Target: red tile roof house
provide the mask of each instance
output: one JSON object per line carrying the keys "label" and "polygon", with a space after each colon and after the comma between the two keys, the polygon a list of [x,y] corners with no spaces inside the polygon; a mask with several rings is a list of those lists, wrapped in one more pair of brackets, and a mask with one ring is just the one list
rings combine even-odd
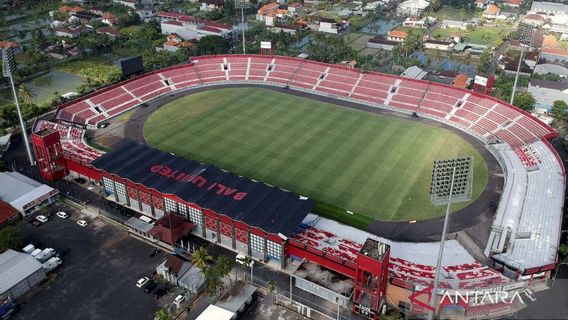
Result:
{"label": "red tile roof house", "polygon": [[0,49],[11,47],[13,50],[14,54],[17,54],[22,52],[23,51],[21,46],[17,43],[9,41],[0,41]]}

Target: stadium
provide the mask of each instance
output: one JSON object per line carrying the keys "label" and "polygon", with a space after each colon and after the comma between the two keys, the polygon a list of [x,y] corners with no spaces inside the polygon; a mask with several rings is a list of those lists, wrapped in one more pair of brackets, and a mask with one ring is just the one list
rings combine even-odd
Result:
{"label": "stadium", "polygon": [[[420,315],[429,311],[415,302],[415,295],[433,286],[444,210],[429,203],[429,189],[433,160],[469,155],[473,157],[473,200],[454,206],[450,231],[455,235],[446,241],[438,294],[482,291],[522,292],[544,290],[557,264],[565,183],[564,165],[550,141],[557,133],[528,113],[495,98],[448,86],[289,57],[256,55],[195,56],[189,63],[147,73],[116,84],[59,106],[55,114],[35,122],[32,139],[42,176],[53,181],[68,175],[85,177],[101,186],[105,197],[158,221],[148,234],[174,247],[188,232],[232,250],[245,253],[281,271],[306,260],[354,281],[349,294],[336,296],[335,302],[347,299],[354,313],[376,319],[384,302]],[[494,318],[519,311],[523,304],[473,301],[457,306],[442,299],[437,314],[470,318]],[[87,145],[86,137],[95,142]]]}

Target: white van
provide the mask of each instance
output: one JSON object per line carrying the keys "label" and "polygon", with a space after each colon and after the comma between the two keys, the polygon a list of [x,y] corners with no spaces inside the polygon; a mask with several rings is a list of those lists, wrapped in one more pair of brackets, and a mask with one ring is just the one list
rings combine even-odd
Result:
{"label": "white van", "polygon": [[23,248],[22,251],[26,253],[30,254],[36,250],[35,246],[31,244],[29,244]]}

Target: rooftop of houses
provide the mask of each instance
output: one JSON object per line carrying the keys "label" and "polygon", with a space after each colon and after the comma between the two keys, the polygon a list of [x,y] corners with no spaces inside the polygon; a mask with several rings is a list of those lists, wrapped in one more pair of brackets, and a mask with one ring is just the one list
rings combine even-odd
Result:
{"label": "rooftop of houses", "polygon": [[9,41],[0,41],[0,48],[6,48],[11,47],[16,48],[21,46],[17,43]]}
{"label": "rooftop of houses", "polygon": [[556,90],[561,91],[567,90],[568,88],[568,81],[553,81],[542,79],[537,79],[531,78],[529,82],[530,86],[544,88]]}
{"label": "rooftop of houses", "polygon": [[408,33],[404,31],[400,30],[392,30],[388,32],[388,36],[398,38],[406,38],[408,35]]}
{"label": "rooftop of houses", "polygon": [[494,15],[498,14],[500,8],[493,4],[492,4],[487,7],[487,8],[484,12],[485,14]]}
{"label": "rooftop of houses", "polygon": [[458,74],[454,79],[452,82],[452,86],[460,88],[467,88],[469,84],[468,81],[469,77],[465,74]]}
{"label": "rooftop of houses", "polygon": [[119,31],[111,27],[105,26],[107,27],[102,27],[97,29],[96,32],[99,33],[108,35],[114,37],[121,37],[123,34]]}

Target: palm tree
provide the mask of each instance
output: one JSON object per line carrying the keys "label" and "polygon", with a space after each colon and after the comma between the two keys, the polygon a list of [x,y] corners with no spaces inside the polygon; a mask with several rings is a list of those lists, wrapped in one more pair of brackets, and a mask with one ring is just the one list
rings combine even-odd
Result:
{"label": "palm tree", "polygon": [[20,84],[18,90],[18,92],[21,98],[25,103],[29,104],[32,102],[32,98],[36,95],[34,93],[27,88],[24,84]]}
{"label": "palm tree", "polygon": [[[268,280],[267,287],[271,294],[272,293],[275,291],[276,287],[276,283],[272,280],[270,280],[269,282]],[[276,303],[276,296],[274,296],[274,303]]]}
{"label": "palm tree", "polygon": [[169,313],[165,310],[163,309],[161,309],[154,314],[154,319],[157,320],[171,320],[172,318]]}
{"label": "palm tree", "polygon": [[206,268],[208,263],[213,260],[212,256],[208,254],[207,249],[203,247],[201,247],[192,254],[192,263],[203,271]]}

